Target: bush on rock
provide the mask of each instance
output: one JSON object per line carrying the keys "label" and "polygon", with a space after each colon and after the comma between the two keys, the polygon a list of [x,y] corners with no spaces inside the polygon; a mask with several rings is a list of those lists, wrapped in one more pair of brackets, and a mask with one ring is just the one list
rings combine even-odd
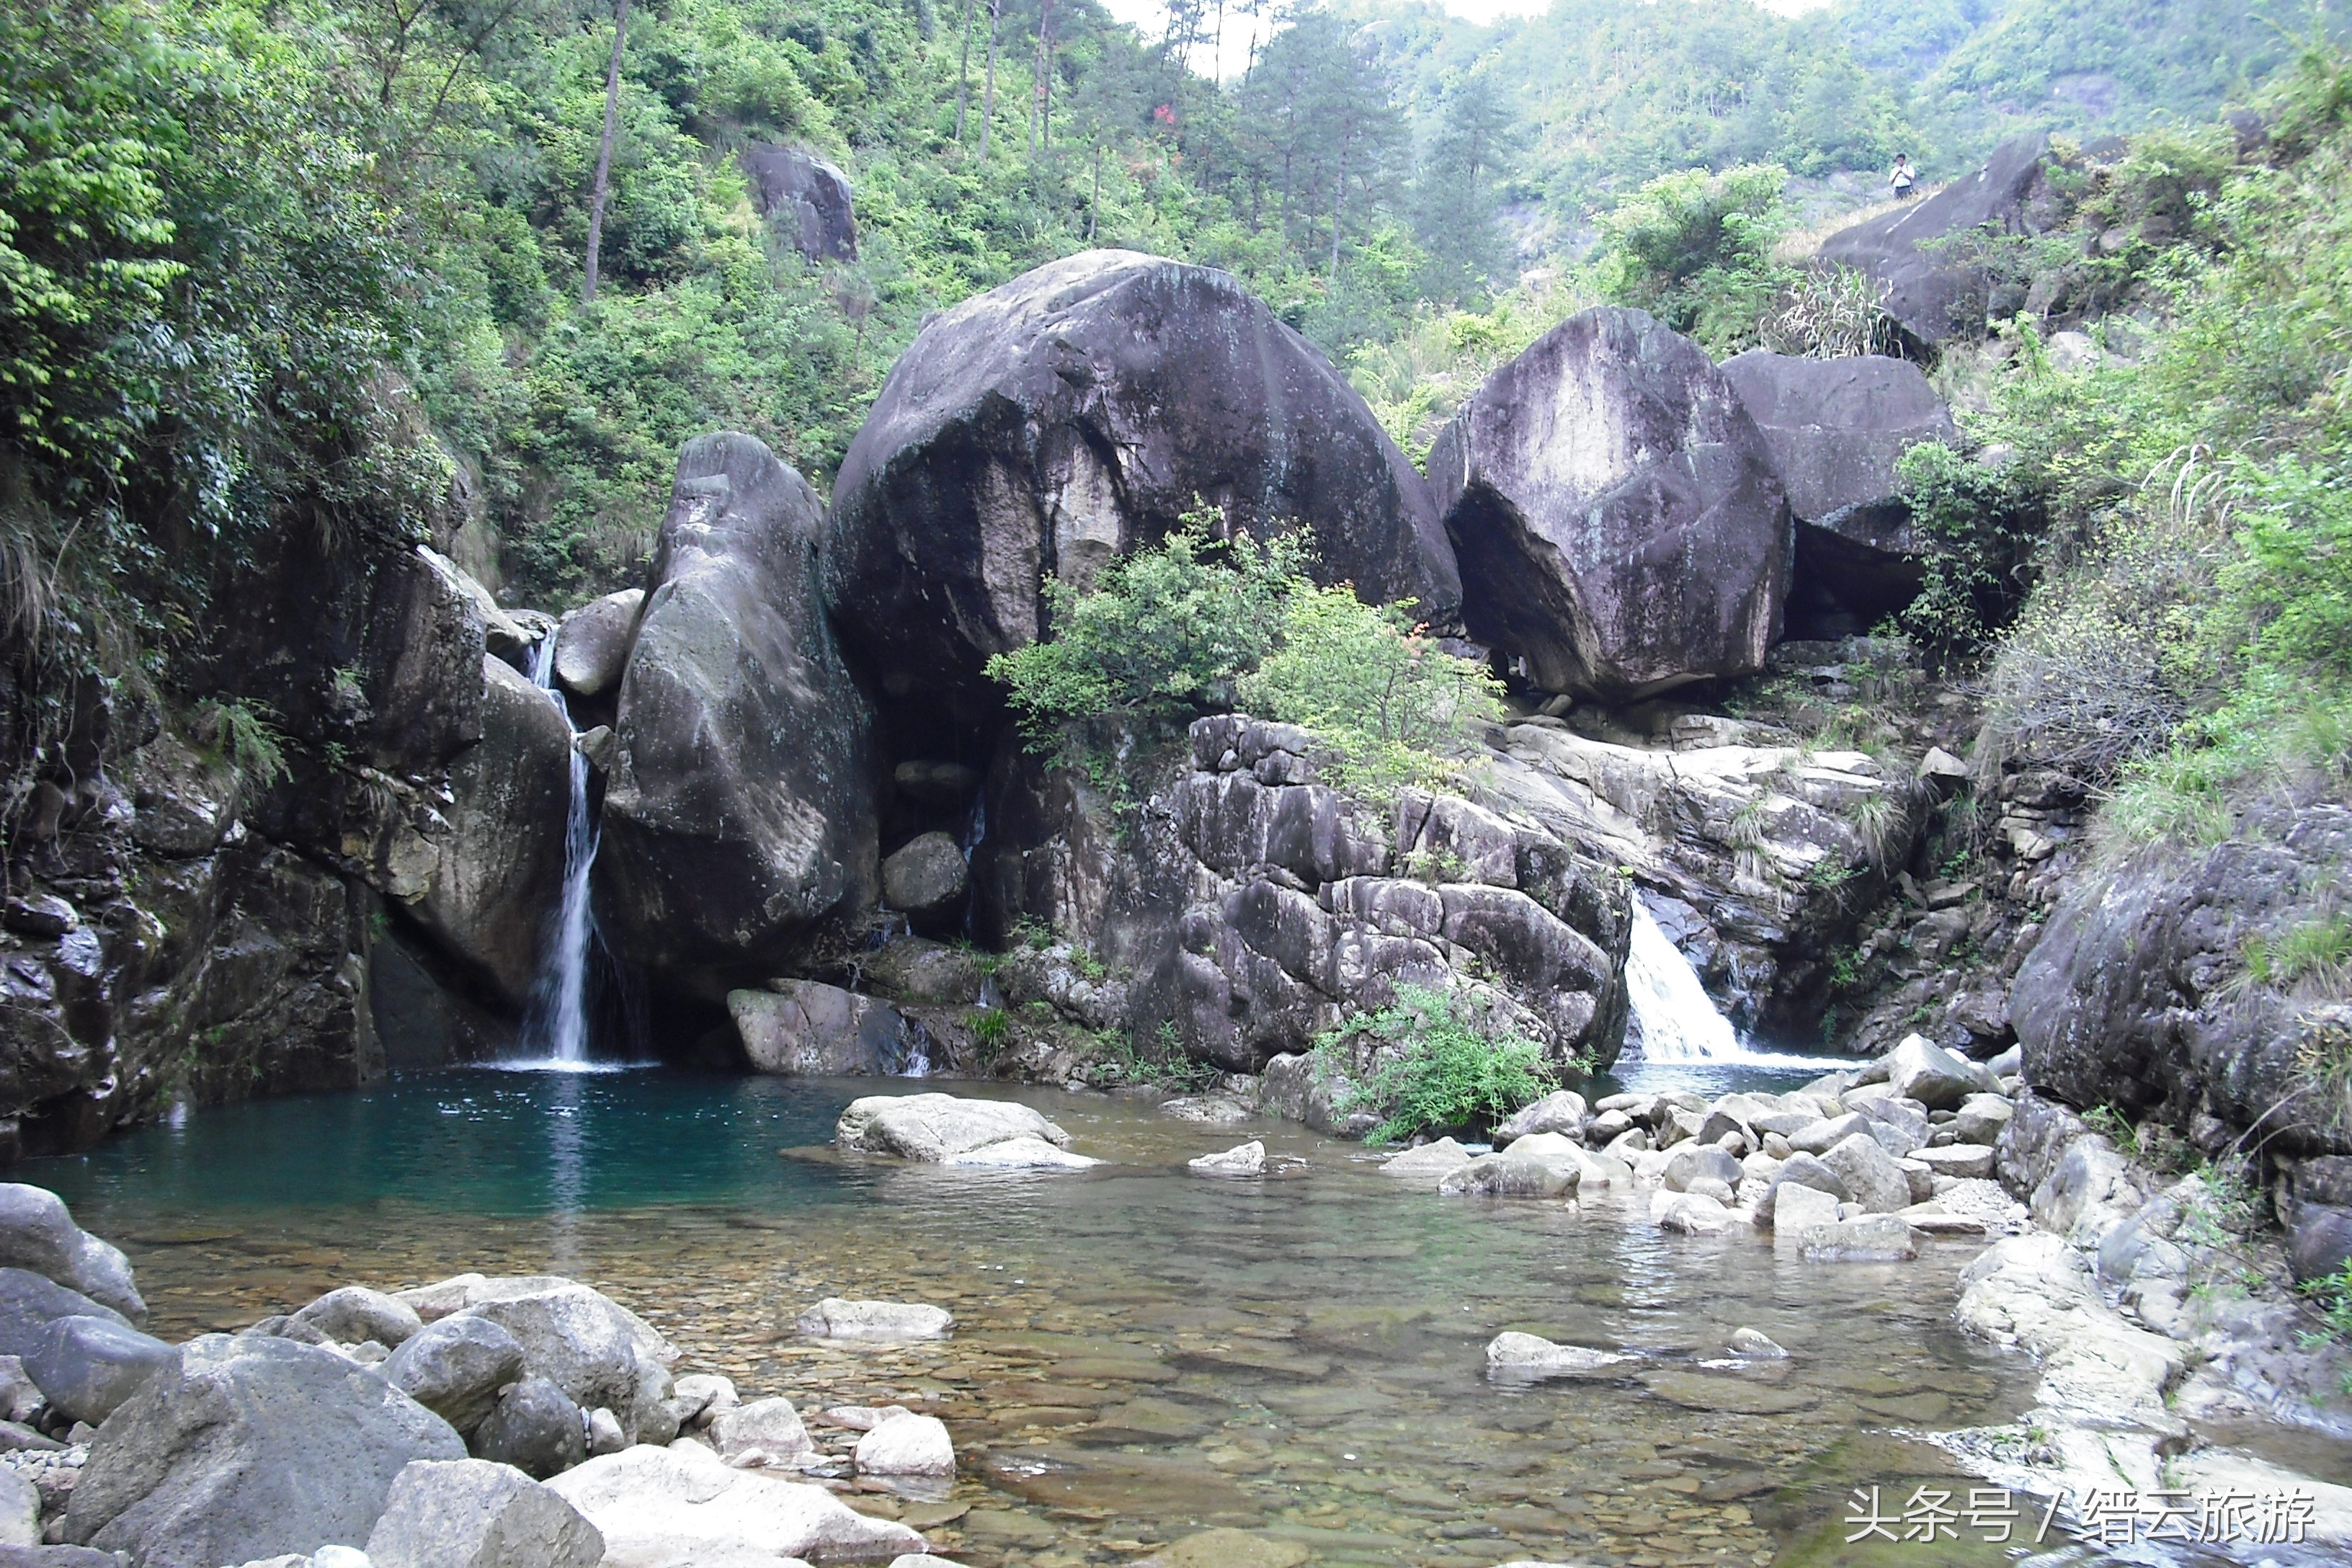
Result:
{"label": "bush on rock", "polygon": [[1491,1127],[1559,1086],[1540,1046],[1465,996],[1412,985],[1400,985],[1395,1005],[1359,1017],[1317,1041],[1312,1057],[1318,1076],[1351,1078],[1355,1086],[1340,1097],[1342,1111],[1371,1110],[1384,1119],[1366,1134],[1367,1142],[1401,1142],[1421,1131],[1466,1126]]}

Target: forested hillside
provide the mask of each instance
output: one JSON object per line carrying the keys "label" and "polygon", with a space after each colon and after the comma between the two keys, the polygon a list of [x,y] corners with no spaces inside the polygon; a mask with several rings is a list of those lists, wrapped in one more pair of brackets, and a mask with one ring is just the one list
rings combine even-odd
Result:
{"label": "forested hillside", "polygon": [[[1880,12],[1867,0],[1788,23],[1738,1],[1564,0],[1546,16],[1476,29],[1421,5],[1284,11],[1180,4],[1155,35],[1116,23],[1089,0],[667,0],[629,7],[616,61],[614,9],[591,0],[369,0],[299,9],[243,0],[112,0],[94,6],[12,5],[0,23],[0,85],[11,107],[0,165],[0,346],[12,637],[36,666],[160,673],[211,606],[215,566],[294,517],[328,528],[442,529],[465,563],[519,602],[558,606],[634,576],[682,439],[720,426],[753,433],[823,484],[893,358],[929,313],[1088,243],[1130,247],[1229,268],[1352,374],[1401,437],[1574,306],[1611,293],[1670,310],[1610,269],[1654,214],[1692,199],[1685,168],[1729,169],[1743,259],[1709,276],[1750,288],[1786,211],[1780,181],[1837,174],[1865,197],[1898,148],[1948,173],[2013,123],[2117,124],[2158,110],[2209,110],[2285,47],[2232,6],[2170,5],[2161,26],[2125,26],[2123,9],[1954,4]],[[759,212],[739,154],[767,144],[795,144],[841,166],[855,187],[856,257],[810,262]],[[615,70],[599,290],[583,297],[610,67]],[[2090,71],[2122,84],[2099,116],[2064,112],[2066,83]],[[1186,68],[1216,28],[1227,38],[1223,84]]]}

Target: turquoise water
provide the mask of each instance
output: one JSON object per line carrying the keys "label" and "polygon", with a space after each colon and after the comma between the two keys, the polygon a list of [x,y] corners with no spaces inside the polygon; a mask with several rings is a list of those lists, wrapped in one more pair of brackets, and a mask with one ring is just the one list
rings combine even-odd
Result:
{"label": "turquoise water", "polygon": [[[854,1492],[856,1505],[918,1521],[939,1549],[979,1568],[1108,1568],[1207,1527],[1243,1529],[1313,1563],[1481,1568],[1513,1558],[1647,1568],[1852,1563],[1997,1564],[2009,1554],[1974,1542],[1857,1556],[1837,1528],[1853,1486],[1968,1485],[1918,1432],[2010,1419],[2023,1409],[2032,1371],[1949,1326],[1955,1279],[1975,1247],[1939,1245],[1914,1265],[1830,1268],[1780,1262],[1753,1233],[1695,1239],[1659,1232],[1640,1208],[1602,1194],[1579,1205],[1478,1203],[1401,1188],[1351,1146],[1276,1122],[1202,1128],[1129,1099],[986,1085],[732,1079],[654,1071],[596,1075],[478,1072],[411,1079],[357,1094],[278,1100],[201,1112],[22,1173],[63,1193],[84,1223],[123,1242],[167,1337],[238,1327],[345,1282],[399,1288],[465,1270],[572,1273],[639,1309],[681,1345],[684,1370],[723,1371],[750,1394],[789,1394],[807,1408],[901,1400],[945,1419],[966,1467],[944,1502]],[[945,1088],[1036,1104],[1107,1164],[1084,1173],[960,1173],[838,1155],[824,1146],[840,1109],[855,1095]],[[950,1341],[897,1350],[842,1350],[799,1340],[791,1324],[803,1306],[830,1294],[939,1302],[959,1319]],[[1483,1347],[1507,1328],[1635,1354],[1620,1378],[1530,1385],[1490,1383]],[[1240,1184],[1189,1176],[1184,1160],[1255,1136],[1286,1162],[1277,1178]],[[1794,1352],[1786,1363],[1740,1363],[1725,1349],[1737,1327],[1757,1327]]]}

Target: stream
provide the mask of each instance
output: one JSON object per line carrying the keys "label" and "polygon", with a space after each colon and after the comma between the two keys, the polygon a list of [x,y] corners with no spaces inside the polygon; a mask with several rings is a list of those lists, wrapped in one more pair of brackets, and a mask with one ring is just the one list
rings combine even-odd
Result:
{"label": "stream", "polygon": [[[2017,1561],[2024,1549],[1969,1539],[1846,1545],[1851,1493],[1874,1484],[1891,1503],[1927,1485],[1967,1497],[1970,1481],[1910,1431],[2011,1419],[2026,1407],[2033,1371],[1950,1326],[1955,1277],[1978,1248],[1939,1244],[1914,1265],[1831,1268],[1776,1261],[1768,1239],[1669,1236],[1604,1194],[1576,1206],[1444,1199],[1380,1176],[1363,1150],[1279,1122],[1208,1128],[1172,1119],[1139,1099],[988,1085],[975,1091],[1035,1104],[1109,1164],[1083,1173],[952,1172],[845,1158],[826,1147],[837,1112],[877,1081],[479,1070],[398,1079],[365,1091],[205,1109],[26,1171],[130,1253],[165,1338],[237,1328],[352,1281],[398,1289],[462,1271],[572,1274],[638,1309],[682,1347],[681,1371],[722,1371],[750,1395],[786,1392],[804,1405],[903,1403],[944,1417],[965,1460],[950,1491],[854,1499],[928,1530],[937,1549],[974,1565],[1117,1563],[1210,1526],[1246,1528],[1321,1563],[1493,1564],[1519,1557],[1605,1564],[1987,1563]],[[796,1312],[827,1294],[938,1302],[960,1320],[951,1340],[897,1349],[841,1349],[798,1339]],[[1484,1344],[1507,1328],[1642,1355],[1628,1377],[1513,1385],[1486,1378]],[[1258,1136],[1286,1173],[1255,1184],[1192,1177],[1185,1159]],[[1738,1328],[1755,1327],[1793,1352],[1788,1361],[1740,1362],[1727,1348]],[[2036,1562],[2101,1561],[2053,1533]],[[1706,1063],[1717,1083],[1769,1069]]]}

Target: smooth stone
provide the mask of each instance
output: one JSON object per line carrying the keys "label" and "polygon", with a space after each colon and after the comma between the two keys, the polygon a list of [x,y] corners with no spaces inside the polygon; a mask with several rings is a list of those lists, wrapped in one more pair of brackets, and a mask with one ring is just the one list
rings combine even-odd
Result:
{"label": "smooth stone", "polygon": [[614,1411],[633,1440],[665,1443],[677,1435],[669,1369],[678,1352],[643,1319],[587,1285],[552,1275],[488,1279],[469,1291],[464,1313],[499,1323],[522,1346],[531,1373],[550,1380],[583,1410],[604,1406]]}
{"label": "smooth stone", "polygon": [[1837,1223],[1841,1201],[1830,1194],[1804,1185],[1790,1184],[1776,1187],[1777,1207],[1772,1218],[1775,1255],[1794,1258],[1801,1256],[1801,1238],[1810,1231]]}
{"label": "smooth stone", "polygon": [[1399,1153],[1385,1159],[1379,1168],[1382,1174],[1434,1187],[1449,1173],[1470,1163],[1474,1157],[1450,1136]]}
{"label": "smooth stone", "polygon": [[0,1354],[18,1358],[29,1353],[39,1342],[47,1324],[60,1318],[78,1316],[108,1318],[130,1327],[130,1320],[112,1309],[27,1268],[0,1268]]}
{"label": "smooth stone", "polygon": [[1087,1441],[1108,1443],[1163,1443],[1191,1441],[1212,1430],[1218,1423],[1199,1407],[1166,1399],[1143,1397],[1104,1409],[1084,1435]]}
{"label": "smooth stone", "polygon": [[503,1389],[472,1436],[472,1451],[478,1458],[511,1466],[534,1479],[545,1480],[569,1470],[587,1456],[584,1412],[556,1384],[542,1376],[530,1376]]}
{"label": "smooth stone", "polygon": [[1901,1040],[1886,1058],[1889,1082],[1903,1097],[1919,1101],[1929,1110],[1957,1110],[1969,1093],[1998,1090],[1998,1079],[1983,1068],[1934,1044],[1922,1035],[1911,1034]]}
{"label": "smooth stone", "polygon": [[1852,1200],[1870,1214],[1890,1214],[1913,1203],[1909,1181],[1880,1143],[1869,1135],[1858,1133],[1843,1140],[1821,1156],[1822,1163],[1838,1175],[1852,1195]]}
{"label": "smooth stone", "polygon": [[1972,1094],[1963,1100],[1949,1127],[1957,1142],[1990,1145],[1996,1143],[2014,1114],[2014,1106],[2006,1097],[1992,1093]]}
{"label": "smooth stone", "polygon": [[675,1379],[673,1394],[677,1409],[681,1426],[700,1423],[740,1405],[742,1402],[732,1380],[720,1374],[695,1373]]}
{"label": "smooth stone", "polygon": [[1559,1133],[1573,1138],[1581,1132],[1588,1116],[1584,1100],[1572,1090],[1555,1090],[1515,1112],[1495,1130],[1495,1143],[1501,1148],[1518,1139],[1538,1133]]}
{"label": "smooth stone", "polygon": [[1508,1331],[1492,1340],[1486,1350],[1489,1375],[1502,1377],[1572,1377],[1598,1373],[1638,1361],[1636,1355],[1558,1343],[1536,1335]]}
{"label": "smooth stone", "polygon": [[1720,1234],[1731,1228],[1736,1217],[1724,1203],[1715,1197],[1698,1193],[1677,1193],[1663,1188],[1653,1194],[1650,1211],[1651,1221],[1663,1228],[1696,1236]]}
{"label": "smooth stone", "polygon": [[835,1140],[843,1148],[937,1163],[946,1163],[952,1156],[982,1150],[990,1144],[1016,1140],[1041,1142],[1058,1149],[1068,1144],[1070,1135],[1032,1108],[1013,1102],[969,1099],[933,1092],[904,1096],[870,1096],[853,1100],[838,1119]]}
{"label": "smooth stone", "polygon": [[744,1547],[816,1561],[885,1558],[924,1550],[923,1538],[901,1523],[859,1515],[822,1487],[729,1468],[716,1458],[639,1444],[614,1455],[593,1458],[548,1484],[604,1534],[609,1563],[698,1563],[715,1557],[717,1549]]}
{"label": "smooth stone", "polygon": [[1809,1262],[1876,1262],[1906,1261],[1917,1257],[1917,1243],[1910,1226],[1896,1214],[1884,1213],[1827,1224],[1812,1224],[1797,1230],[1799,1255]]}
{"label": "smooth stone", "polygon": [[955,1452],[947,1427],[933,1416],[896,1412],[862,1436],[855,1448],[855,1463],[859,1473],[884,1476],[952,1477],[956,1468]]}
{"label": "smooth stone", "polygon": [[1158,1108],[1160,1113],[1180,1120],[1213,1125],[1222,1125],[1247,1121],[1256,1113],[1243,1100],[1221,1094],[1179,1097],[1162,1101]]}
{"label": "smooth stone", "polygon": [[521,1345],[503,1327],[487,1319],[460,1316],[445,1318],[420,1329],[382,1363],[380,1370],[388,1382],[446,1420],[461,1433],[472,1432],[489,1415],[500,1389],[526,1376],[526,1357]]}
{"label": "smooth stone", "polygon": [[110,1317],[69,1316],[49,1322],[32,1352],[22,1358],[23,1367],[54,1410],[74,1421],[100,1425],[173,1357],[173,1347]]}
{"label": "smooth stone", "polygon": [[98,1301],[135,1323],[146,1316],[146,1305],[134,1286],[131,1267],[120,1249],[79,1228],[63,1200],[48,1189],[20,1183],[0,1183],[0,1267],[22,1268]]}
{"label": "smooth stone", "polygon": [[1448,1171],[1439,1181],[1438,1191],[1445,1194],[1520,1199],[1557,1199],[1573,1194],[1580,1175],[1574,1167],[1564,1167],[1521,1155],[1489,1153]]}
{"label": "smooth stone", "polygon": [[513,1468],[478,1459],[412,1462],[395,1479],[383,1511],[368,1536],[365,1551],[373,1568],[598,1568],[606,1552],[603,1535],[566,1500]]}
{"label": "smooth stone", "polygon": [[1996,1152],[1991,1147],[1968,1143],[1956,1143],[1939,1148],[1929,1148],[1917,1151],[1911,1158],[1927,1166],[1935,1175],[1961,1179],[1989,1178],[1994,1174]]}
{"label": "smooth stone", "polygon": [[609,1408],[598,1407],[586,1413],[586,1450],[591,1457],[618,1452],[629,1446],[617,1417]]}
{"label": "smooth stone", "polygon": [[1255,1176],[1263,1173],[1265,1163],[1265,1151],[1263,1142],[1253,1141],[1225,1151],[1197,1157],[1187,1162],[1187,1169],[1195,1173],[1209,1176]]}
{"label": "smooth stone", "polygon": [[1737,1354],[1756,1359],[1786,1359],[1790,1352],[1760,1331],[1750,1327],[1741,1327],[1734,1331],[1730,1340],[1731,1348]]}
{"label": "smooth stone", "polygon": [[948,1167],[1009,1169],[1083,1169],[1104,1163],[1098,1159],[1072,1152],[1040,1138],[1022,1137],[999,1141],[949,1155],[940,1163]]}
{"label": "smooth stone", "polygon": [[1735,1189],[1745,1174],[1740,1162],[1719,1146],[1678,1147],[1667,1161],[1663,1177],[1664,1185],[1672,1192],[1686,1192],[1695,1179],[1709,1177]]}
{"label": "smooth stone", "polygon": [[810,1337],[865,1341],[914,1341],[948,1338],[956,1321],[949,1311],[934,1305],[827,1298],[799,1314],[795,1321],[796,1331]]}
{"label": "smooth stone", "polygon": [[391,1293],[394,1299],[416,1311],[423,1321],[428,1324],[461,1310],[467,1304],[471,1293],[487,1283],[486,1276],[470,1272],[455,1276],[424,1286]]}
{"label": "smooth stone", "polygon": [[1793,1152],[1818,1156],[1850,1136],[1868,1131],[1869,1121],[1856,1112],[1846,1112],[1834,1117],[1814,1120],[1784,1135]]}
{"label": "smooth stone", "polygon": [[814,1451],[814,1445],[793,1403],[787,1397],[773,1396],[748,1402],[717,1415],[709,1425],[709,1435],[720,1458],[732,1462],[754,1451],[764,1454],[771,1464],[788,1464]]}
{"label": "smooth stone", "polygon": [[415,1308],[385,1293],[359,1286],[348,1286],[328,1292],[292,1314],[293,1318],[318,1329],[330,1339],[348,1345],[372,1340],[395,1349],[425,1326]]}

